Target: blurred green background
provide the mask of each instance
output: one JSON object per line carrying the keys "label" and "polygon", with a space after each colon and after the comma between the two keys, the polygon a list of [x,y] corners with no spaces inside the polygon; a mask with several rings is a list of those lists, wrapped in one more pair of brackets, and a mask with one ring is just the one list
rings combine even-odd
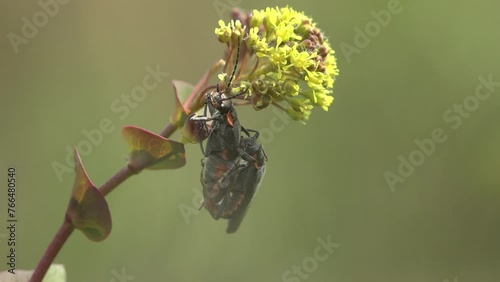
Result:
{"label": "blurred green background", "polygon": [[[123,271],[138,281],[424,281],[490,282],[500,280],[500,85],[488,98],[480,101],[455,130],[442,116],[456,104],[473,103],[480,76],[500,82],[499,1],[400,1],[400,14],[393,14],[389,24],[373,31],[367,46],[356,45],[356,29],[375,23],[372,13],[385,9],[390,1],[236,1],[213,1],[72,1],[59,7],[59,11],[15,52],[7,34],[22,34],[23,16],[33,22],[33,14],[43,10],[37,1],[3,1],[0,5],[1,62],[0,143],[1,192],[0,217],[4,226],[6,213],[6,171],[9,166],[17,167],[18,185],[18,268],[33,269],[61,222],[73,182],[73,173],[64,173],[60,182],[52,167],[53,162],[65,163],[66,146],[74,146],[86,138],[81,131],[98,128],[100,120],[110,118],[116,128],[81,159],[94,183],[99,186],[126,163],[126,148],[119,129],[126,125],[137,125],[158,133],[167,122],[173,108],[172,78],[195,83],[206,69],[223,54],[223,45],[217,42],[213,31],[219,18],[229,19],[228,5],[247,9],[289,5],[313,17],[336,49],[340,73],[335,86],[335,100],[329,112],[314,111],[307,126],[292,121],[280,131],[269,131],[273,110],[256,113],[247,107],[238,109],[245,126],[273,133],[263,139],[269,159],[266,177],[239,232],[233,235],[225,234],[225,221],[214,221],[205,210],[185,221],[178,207],[193,206],[194,190],[202,190],[199,182],[201,153],[197,145],[187,146],[188,165],[176,171],[146,171],[130,179],[107,197],[113,217],[113,231],[107,240],[93,244],[77,231],[71,236],[55,261],[66,265],[69,281],[121,281],[115,275]],[[447,138],[406,178],[391,189],[384,176],[387,171],[397,174],[400,154],[405,160],[418,148],[414,141],[430,138],[435,127],[443,129]],[[141,83],[149,65],[170,74],[123,118],[111,109],[112,103]],[[341,244],[323,262],[313,258],[319,238]],[[5,270],[6,241],[0,236],[1,270]],[[347,45],[362,47],[350,55],[343,50]],[[302,269],[302,278],[297,274],[294,265]]]}

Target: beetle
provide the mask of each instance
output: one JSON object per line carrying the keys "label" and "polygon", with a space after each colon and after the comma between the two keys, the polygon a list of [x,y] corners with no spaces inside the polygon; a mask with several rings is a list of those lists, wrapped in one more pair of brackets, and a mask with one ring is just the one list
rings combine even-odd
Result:
{"label": "beetle", "polygon": [[[238,119],[232,100],[245,92],[234,95],[228,95],[227,93],[235,74],[238,62],[239,52],[239,43],[235,65],[225,91],[220,91],[218,84],[215,91],[206,94],[204,110],[204,115],[190,117],[190,120],[201,122],[200,126],[206,126],[207,122],[212,121],[205,148],[200,141],[200,145],[203,155],[202,164],[201,181],[203,188],[204,200],[203,205],[216,220],[222,218],[229,219],[227,233],[233,233],[237,230],[260,183],[264,174],[266,157],[261,145],[257,145],[258,132],[254,130],[248,130],[242,127]],[[241,136],[241,132],[247,134],[246,138]],[[254,136],[250,136],[250,132],[254,132]]]}
{"label": "beetle", "polygon": [[[206,93],[206,98],[204,111],[204,115],[198,116],[191,116],[191,121],[200,121],[200,127],[205,126],[207,122],[212,121],[211,128],[204,148],[202,142],[199,143],[203,154],[202,164],[201,181],[203,188],[204,200],[210,199],[218,202],[223,198],[226,190],[234,181],[239,160],[246,153],[240,148],[241,134],[242,128],[238,119],[236,111],[231,100],[235,96],[229,96],[219,90],[217,85],[217,92]],[[211,215],[216,219],[220,218],[221,214],[216,213]],[[210,115],[211,116],[207,116],[207,108]]]}
{"label": "beetle", "polygon": [[[201,126],[205,126],[205,133],[207,130],[206,123],[212,120],[212,124],[207,141],[206,149],[204,149],[201,140],[200,145],[203,154],[206,157],[210,156],[213,152],[223,152],[226,147],[236,148],[239,144],[240,140],[241,128],[236,112],[236,111],[231,100],[246,93],[246,91],[233,95],[229,95],[228,93],[235,75],[239,59],[240,45],[238,38],[238,45],[236,59],[234,67],[228,83],[224,91],[220,91],[218,83],[216,86],[216,91],[205,94],[204,114],[199,116],[195,115],[190,117],[190,121],[197,121],[201,122]],[[207,114],[207,109],[210,114],[210,118]]]}
{"label": "beetle", "polygon": [[[215,220],[221,218],[228,219],[227,233],[233,233],[237,231],[250,205],[251,201],[256,193],[265,173],[267,157],[262,146],[256,142],[259,135],[258,131],[242,128],[242,131],[249,137],[241,138],[239,149],[239,154],[237,158],[231,161],[215,157],[203,159],[202,182],[206,186],[212,180],[216,181],[217,191],[211,190],[204,189],[204,205]],[[218,168],[223,168],[223,173],[220,177],[208,167],[216,163]],[[249,131],[254,132],[254,136],[250,136]]]}
{"label": "beetle", "polygon": [[[235,184],[233,190],[243,194],[242,202],[237,206],[236,206],[233,214],[228,220],[228,225],[226,231],[228,233],[233,233],[237,231],[244,218],[253,198],[256,194],[259,187],[263,179],[266,169],[267,156],[264,151],[263,146],[256,142],[259,134],[256,130],[254,136],[242,139],[241,141],[240,148],[244,149],[246,154],[242,156],[243,158],[242,164],[236,177]],[[245,156],[250,156],[250,159],[245,159]],[[227,191],[230,193],[233,191]]]}

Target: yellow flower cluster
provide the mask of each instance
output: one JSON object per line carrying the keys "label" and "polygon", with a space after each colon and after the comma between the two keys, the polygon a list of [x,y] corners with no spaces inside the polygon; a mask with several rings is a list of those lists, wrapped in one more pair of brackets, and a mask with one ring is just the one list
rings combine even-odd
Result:
{"label": "yellow flower cluster", "polygon": [[[335,76],[339,73],[334,52],[329,43],[312,19],[289,7],[280,8],[276,7],[263,10],[254,10],[251,14],[241,17],[245,25],[239,20],[232,20],[226,25],[223,21],[219,21],[220,27],[214,30],[220,42],[228,44],[232,53],[236,52],[238,40],[243,40],[246,45],[245,52],[240,56],[241,60],[240,69],[237,73],[230,91],[235,94],[245,91],[246,95],[256,109],[263,109],[272,103],[283,107],[293,119],[304,121],[308,120],[313,107],[318,106],[327,111],[333,100],[332,94]],[[220,77],[227,81],[228,77],[225,75]]]}

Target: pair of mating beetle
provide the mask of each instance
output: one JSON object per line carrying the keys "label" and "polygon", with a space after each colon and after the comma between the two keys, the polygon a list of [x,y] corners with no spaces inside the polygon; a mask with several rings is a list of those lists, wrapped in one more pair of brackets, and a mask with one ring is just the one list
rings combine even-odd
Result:
{"label": "pair of mating beetle", "polygon": [[[206,143],[205,150],[200,140],[200,146],[204,156],[202,163],[201,181],[203,188],[204,200],[203,205],[216,221],[220,218],[228,219],[227,233],[233,233],[237,231],[261,182],[265,172],[265,165],[267,158],[262,146],[257,143],[258,131],[244,128],[239,122],[232,99],[245,93],[233,95],[227,94],[236,70],[239,54],[239,47],[234,69],[227,86],[224,91],[220,91],[218,84],[215,92],[207,93],[203,115],[193,116],[189,120],[200,122],[200,127],[207,130],[206,122],[213,121]],[[211,115],[207,116],[207,107]]]}

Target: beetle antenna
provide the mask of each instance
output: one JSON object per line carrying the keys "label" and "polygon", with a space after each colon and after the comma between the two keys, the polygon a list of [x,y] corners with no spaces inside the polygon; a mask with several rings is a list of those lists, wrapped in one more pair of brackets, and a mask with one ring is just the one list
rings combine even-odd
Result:
{"label": "beetle antenna", "polygon": [[226,85],[226,90],[229,89],[230,86],[235,75],[239,59],[240,53],[240,37],[238,37],[237,52],[235,64],[230,78],[227,87]]}

